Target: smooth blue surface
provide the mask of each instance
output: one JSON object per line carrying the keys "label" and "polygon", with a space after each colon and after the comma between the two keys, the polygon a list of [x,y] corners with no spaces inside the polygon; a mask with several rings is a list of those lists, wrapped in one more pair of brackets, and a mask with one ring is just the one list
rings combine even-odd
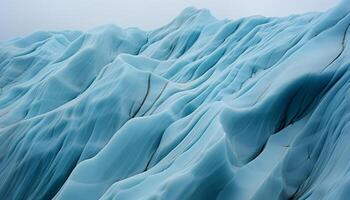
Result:
{"label": "smooth blue surface", "polygon": [[113,26],[100,27],[87,32],[38,32],[26,37],[5,42],[0,45],[0,199],[114,199],[118,200],[155,199],[236,199],[240,200],[251,199],[348,199],[350,195],[350,49],[349,43],[350,5],[348,0],[326,13],[313,13],[280,18],[250,17],[235,21],[219,21],[210,15],[208,11],[189,8],[169,24],[155,31],[145,32],[138,29],[123,29]]}

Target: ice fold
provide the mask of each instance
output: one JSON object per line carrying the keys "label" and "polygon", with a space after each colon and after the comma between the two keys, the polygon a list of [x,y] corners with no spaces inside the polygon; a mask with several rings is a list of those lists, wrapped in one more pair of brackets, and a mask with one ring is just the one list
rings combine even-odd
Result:
{"label": "ice fold", "polygon": [[350,195],[350,144],[350,51],[349,47],[350,3],[346,0],[325,13],[311,13],[278,18],[257,16],[233,20],[217,20],[206,10],[188,8],[167,25],[153,31],[146,32],[136,28],[123,29],[112,25],[104,26],[87,31],[37,32],[26,37],[0,42],[0,199],[55,199],[60,200],[87,199],[114,199],[118,200],[153,199],[222,199],[347,199]]}

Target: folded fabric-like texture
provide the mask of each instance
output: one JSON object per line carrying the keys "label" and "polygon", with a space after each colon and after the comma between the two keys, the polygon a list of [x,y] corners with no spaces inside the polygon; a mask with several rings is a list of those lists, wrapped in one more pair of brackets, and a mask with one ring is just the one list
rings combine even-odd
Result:
{"label": "folded fabric-like texture", "polygon": [[0,43],[0,199],[13,200],[39,200],[43,199],[76,200],[114,199],[119,200],[159,199],[172,200],[235,199],[240,200],[265,199],[350,199],[350,1],[344,0],[336,7],[324,13],[310,13],[279,18],[256,16],[233,20],[218,20],[206,10],[187,8],[169,24],[153,31],[145,31],[135,28],[123,29],[112,25],[99,27],[89,31],[36,32],[28,36]]}

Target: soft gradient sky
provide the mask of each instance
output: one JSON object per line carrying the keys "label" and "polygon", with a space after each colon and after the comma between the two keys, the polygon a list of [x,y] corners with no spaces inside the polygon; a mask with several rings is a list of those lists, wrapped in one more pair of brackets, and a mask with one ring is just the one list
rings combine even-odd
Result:
{"label": "soft gradient sky", "polygon": [[253,15],[277,16],[281,16],[312,11],[324,11],[336,5],[341,0],[142,0],[40,0],[0,0],[0,40],[5,40],[24,35],[39,30],[54,30],[71,29],[86,30],[98,26],[106,24],[115,24],[124,27],[136,26],[146,30],[156,28],[167,23],[177,15],[185,8],[189,6],[194,6],[200,8],[206,8],[211,10],[212,14],[218,18],[236,18]]}

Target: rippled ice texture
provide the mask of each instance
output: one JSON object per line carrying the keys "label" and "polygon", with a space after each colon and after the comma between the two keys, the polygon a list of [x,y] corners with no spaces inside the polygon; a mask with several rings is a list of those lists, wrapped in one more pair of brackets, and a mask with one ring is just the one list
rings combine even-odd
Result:
{"label": "rippled ice texture", "polygon": [[112,199],[119,200],[159,199],[172,200],[235,199],[239,200],[256,199],[348,199],[350,195],[350,94],[350,1],[343,1],[339,6],[324,13],[312,13],[281,18],[251,17],[233,21],[215,19],[208,11],[188,8],[169,24],[156,30],[147,32],[134,28],[124,29],[114,26],[103,26],[90,31],[37,32],[29,36],[0,43],[0,199],[53,199],[76,200]]}

